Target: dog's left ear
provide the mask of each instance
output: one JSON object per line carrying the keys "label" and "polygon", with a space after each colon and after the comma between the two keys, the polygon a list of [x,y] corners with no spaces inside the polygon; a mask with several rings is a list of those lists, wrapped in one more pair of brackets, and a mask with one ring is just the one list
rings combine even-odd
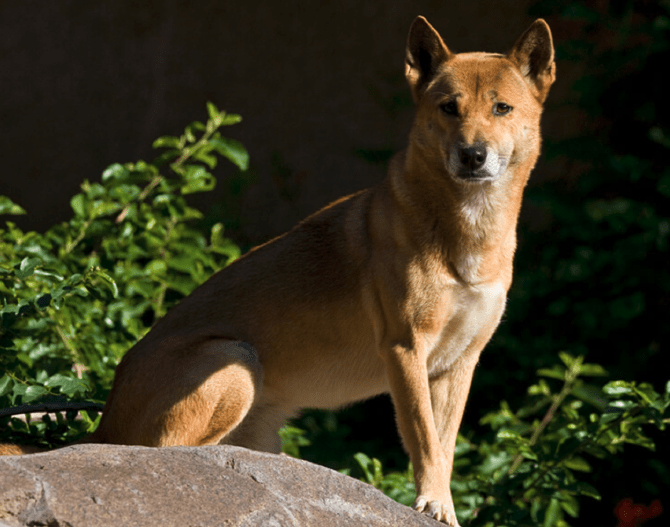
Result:
{"label": "dog's left ear", "polygon": [[547,96],[549,89],[555,78],[554,48],[550,29],[547,23],[542,19],[537,19],[517,41],[512,49],[508,54],[508,58],[515,63],[530,86],[539,102],[543,103]]}
{"label": "dog's left ear", "polygon": [[422,92],[437,72],[439,65],[448,60],[451,55],[438,33],[428,22],[424,17],[420,16],[414,20],[409,32],[406,50],[406,65],[405,74],[411,89],[414,100],[418,101]]}

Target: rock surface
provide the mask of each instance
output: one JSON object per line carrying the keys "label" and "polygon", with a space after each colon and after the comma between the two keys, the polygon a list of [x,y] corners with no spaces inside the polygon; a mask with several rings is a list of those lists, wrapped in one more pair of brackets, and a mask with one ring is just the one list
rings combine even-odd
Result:
{"label": "rock surface", "polygon": [[371,486],[323,467],[285,456],[272,455],[229,446],[153,448],[104,445],[79,445],[47,453],[0,458],[0,527],[37,526],[60,527],[103,527],[156,525],[187,527],[204,526],[249,527],[324,526],[328,527],[351,526],[361,527],[436,526],[441,524],[389,499]]}

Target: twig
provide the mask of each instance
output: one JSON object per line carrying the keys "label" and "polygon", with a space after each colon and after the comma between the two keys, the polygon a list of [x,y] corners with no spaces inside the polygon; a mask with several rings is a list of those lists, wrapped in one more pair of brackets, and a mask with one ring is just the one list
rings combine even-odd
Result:
{"label": "twig", "polygon": [[[554,398],[551,405],[545,414],[541,422],[535,429],[529,441],[529,446],[534,446],[542,433],[551,421],[562,403],[570,393],[579,374],[582,361],[578,358],[575,363],[566,372],[566,378],[562,389]],[[515,458],[510,468],[507,473],[507,476],[511,476],[519,467],[523,461],[523,456],[520,452]]]}
{"label": "twig", "polygon": [[104,406],[98,403],[82,402],[48,402],[46,403],[21,405],[16,407],[0,409],[0,417],[24,414],[39,413],[53,413],[61,411],[78,410],[93,410],[102,411]]}

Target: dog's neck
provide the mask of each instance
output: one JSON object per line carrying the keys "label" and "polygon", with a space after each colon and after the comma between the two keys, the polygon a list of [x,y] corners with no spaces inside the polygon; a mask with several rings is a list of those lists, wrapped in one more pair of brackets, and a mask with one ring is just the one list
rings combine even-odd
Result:
{"label": "dog's neck", "polygon": [[505,180],[513,174],[505,174],[498,181],[471,183],[455,181],[446,169],[437,170],[429,165],[430,161],[413,158],[416,154],[411,147],[393,159],[389,172],[390,189],[401,214],[408,218],[412,236],[420,246],[433,246],[433,251],[456,278],[466,283],[474,284],[489,280],[494,276],[504,275],[503,281],[511,280],[512,260],[516,245],[516,226],[521,205],[523,189],[533,164],[524,171],[526,178],[520,177],[519,168],[516,169],[515,181]]}

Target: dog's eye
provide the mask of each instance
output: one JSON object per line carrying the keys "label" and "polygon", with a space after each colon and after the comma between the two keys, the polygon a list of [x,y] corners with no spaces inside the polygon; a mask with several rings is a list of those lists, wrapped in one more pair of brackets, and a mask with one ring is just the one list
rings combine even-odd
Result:
{"label": "dog's eye", "polygon": [[493,108],[493,111],[494,115],[504,115],[510,113],[512,109],[512,107],[504,103],[496,103]]}
{"label": "dog's eye", "polygon": [[450,115],[458,115],[458,108],[456,102],[452,101],[451,101],[441,105],[441,109],[445,114]]}

